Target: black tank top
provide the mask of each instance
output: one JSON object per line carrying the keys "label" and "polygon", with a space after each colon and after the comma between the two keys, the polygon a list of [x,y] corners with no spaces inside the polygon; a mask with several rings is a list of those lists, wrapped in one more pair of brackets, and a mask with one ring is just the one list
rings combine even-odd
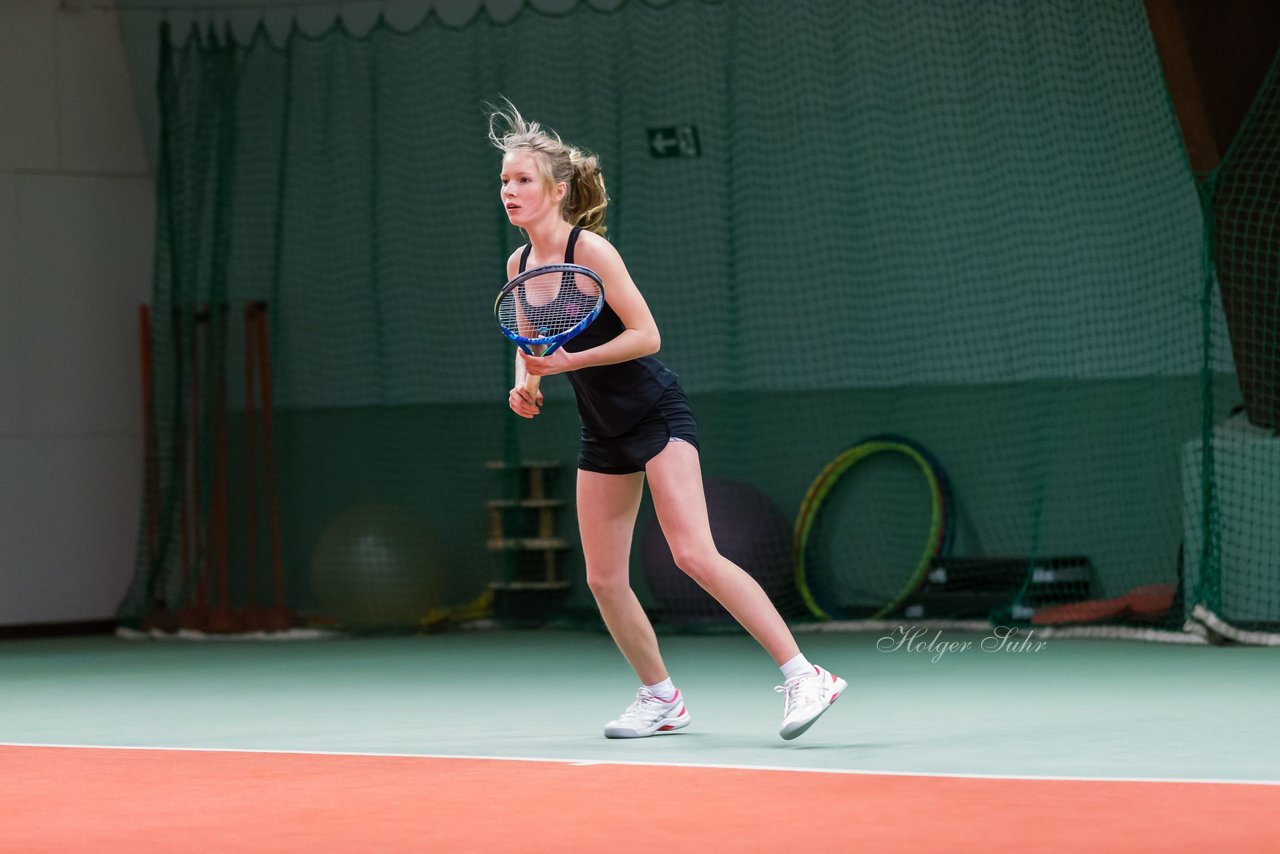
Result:
{"label": "black tank top", "polygon": [[[565,374],[574,390],[583,427],[604,436],[620,435],[638,423],[651,409],[664,391],[678,382],[678,376],[653,356],[645,356],[619,363],[582,368]],[[606,302],[596,320],[563,346],[568,352],[579,352],[608,342],[624,331],[625,326],[607,301],[608,294],[606,289]],[[570,233],[563,262],[574,264],[574,247],[582,228],[576,227]],[[532,245],[526,245],[519,261],[519,272],[524,272]]]}

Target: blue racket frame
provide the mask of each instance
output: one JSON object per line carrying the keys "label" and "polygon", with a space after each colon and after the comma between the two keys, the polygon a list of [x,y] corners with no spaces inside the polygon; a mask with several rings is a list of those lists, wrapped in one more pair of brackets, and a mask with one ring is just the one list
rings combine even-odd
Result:
{"label": "blue racket frame", "polygon": [[[598,317],[604,305],[604,285],[599,275],[589,268],[574,264],[555,264],[532,268],[520,274],[506,284],[495,299],[494,308],[495,319],[505,337],[517,344],[526,354],[533,356],[547,356],[580,333]],[[530,279],[535,277],[555,273],[567,273],[587,276],[595,281],[600,288],[600,295],[594,307],[572,328],[551,336],[532,338],[519,335],[502,324],[498,314],[502,300],[512,291]],[[543,352],[535,353],[531,348],[537,346],[547,346]]]}

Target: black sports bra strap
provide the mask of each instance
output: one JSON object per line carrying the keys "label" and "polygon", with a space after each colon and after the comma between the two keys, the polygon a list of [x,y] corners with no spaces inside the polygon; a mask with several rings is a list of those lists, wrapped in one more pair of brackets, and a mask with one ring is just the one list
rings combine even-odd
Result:
{"label": "black sports bra strap", "polygon": [[574,249],[576,241],[582,229],[581,227],[574,227],[571,232],[567,242],[565,257],[565,264],[574,264]]}
{"label": "black sports bra strap", "polygon": [[[574,227],[571,231],[567,243],[564,263],[569,264],[574,263],[574,247],[582,227]],[[518,273],[525,272],[527,263],[531,250],[531,244],[526,244],[520,258]]]}

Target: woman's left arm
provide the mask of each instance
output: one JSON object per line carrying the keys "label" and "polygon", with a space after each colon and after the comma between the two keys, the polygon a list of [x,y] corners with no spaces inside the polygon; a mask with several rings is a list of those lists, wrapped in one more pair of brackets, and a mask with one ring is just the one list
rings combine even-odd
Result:
{"label": "woman's left arm", "polygon": [[601,365],[615,364],[658,352],[661,340],[657,325],[641,293],[632,280],[619,253],[606,239],[589,232],[583,232],[576,247],[576,262],[594,270],[603,280],[606,301],[621,320],[625,330],[614,338],[599,346],[576,352],[568,352],[562,348],[547,357],[523,357],[528,374],[546,376]]}

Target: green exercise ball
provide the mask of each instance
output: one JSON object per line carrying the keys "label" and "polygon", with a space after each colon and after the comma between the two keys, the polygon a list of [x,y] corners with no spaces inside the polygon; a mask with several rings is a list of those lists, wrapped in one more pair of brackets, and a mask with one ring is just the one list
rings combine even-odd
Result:
{"label": "green exercise ball", "polygon": [[416,626],[427,611],[440,604],[443,573],[440,549],[435,536],[417,515],[402,507],[385,503],[354,506],[337,515],[327,526],[316,543],[311,560],[311,586],[321,616],[335,621],[340,628],[359,630],[390,629]]}

